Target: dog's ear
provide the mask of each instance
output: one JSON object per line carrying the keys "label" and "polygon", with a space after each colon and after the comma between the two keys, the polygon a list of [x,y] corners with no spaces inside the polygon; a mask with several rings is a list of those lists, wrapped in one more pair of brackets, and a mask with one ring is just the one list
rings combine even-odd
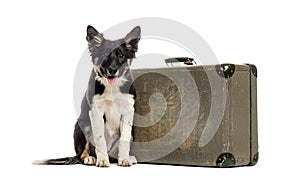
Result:
{"label": "dog's ear", "polygon": [[87,27],[87,34],[86,39],[88,42],[92,40],[93,38],[99,34],[99,33],[93,26],[89,25]]}
{"label": "dog's ear", "polygon": [[138,50],[138,43],[141,37],[141,28],[138,26],[137,26],[131,30],[125,37],[124,39],[125,43],[125,48],[130,51],[135,52]]}

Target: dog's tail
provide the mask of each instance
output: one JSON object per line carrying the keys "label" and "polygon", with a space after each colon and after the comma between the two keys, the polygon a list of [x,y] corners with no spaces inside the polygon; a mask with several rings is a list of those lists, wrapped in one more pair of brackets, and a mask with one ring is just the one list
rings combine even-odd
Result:
{"label": "dog's tail", "polygon": [[54,159],[40,160],[36,160],[31,163],[34,165],[65,165],[78,164],[82,164],[81,160],[77,157],[79,156],[75,156],[73,157],[69,157]]}

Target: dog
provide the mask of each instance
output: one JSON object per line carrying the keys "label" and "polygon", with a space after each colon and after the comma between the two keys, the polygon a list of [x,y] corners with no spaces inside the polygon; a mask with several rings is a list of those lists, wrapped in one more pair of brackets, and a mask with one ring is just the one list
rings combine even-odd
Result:
{"label": "dog", "polygon": [[93,69],[91,73],[87,88],[81,104],[81,113],[75,125],[74,133],[73,137],[76,156],[63,158],[34,161],[33,164],[53,164],[57,165],[76,164],[95,165],[99,167],[109,167],[111,162],[117,162],[119,166],[130,166],[138,162],[135,157],[129,155],[130,149],[130,142],[132,138],[132,129],[134,114],[134,106],[135,90],[132,85],[133,81],[130,70],[130,66],[138,49],[138,44],[141,37],[141,29],[138,25],[130,31],[124,38],[113,41],[104,38],[102,33],[100,33],[93,27],[89,25],[87,28],[87,34],[86,39],[88,43],[88,47],[93,65]]}

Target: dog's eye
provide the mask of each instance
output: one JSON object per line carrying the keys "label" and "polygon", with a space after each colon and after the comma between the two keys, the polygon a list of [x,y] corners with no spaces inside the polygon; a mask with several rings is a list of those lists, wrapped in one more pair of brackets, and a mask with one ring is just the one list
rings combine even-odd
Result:
{"label": "dog's eye", "polygon": [[123,58],[125,56],[123,54],[119,54],[119,58]]}

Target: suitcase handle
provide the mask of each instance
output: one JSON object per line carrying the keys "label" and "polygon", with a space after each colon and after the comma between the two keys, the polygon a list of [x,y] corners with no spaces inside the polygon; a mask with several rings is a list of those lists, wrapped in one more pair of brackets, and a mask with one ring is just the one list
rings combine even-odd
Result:
{"label": "suitcase handle", "polygon": [[168,67],[170,63],[171,65],[172,67],[173,65],[173,63],[182,62],[186,65],[197,65],[197,64],[193,58],[185,57],[173,57],[175,58],[171,58],[165,59],[166,66],[167,65]]}

